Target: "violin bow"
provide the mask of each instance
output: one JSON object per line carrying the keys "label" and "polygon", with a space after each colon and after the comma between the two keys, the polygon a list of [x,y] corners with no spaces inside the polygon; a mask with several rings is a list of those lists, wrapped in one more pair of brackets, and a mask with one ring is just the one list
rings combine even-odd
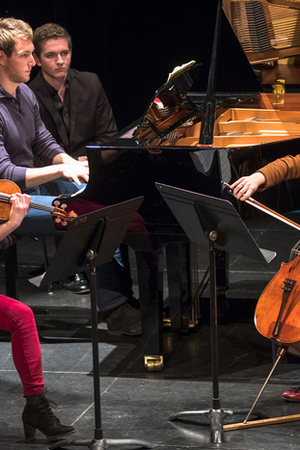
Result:
{"label": "violin bow", "polygon": [[[250,196],[245,202],[264,212],[269,215],[292,227],[300,231],[300,225],[293,221],[285,217],[259,202]],[[230,185],[222,180],[222,184],[227,187],[229,192],[232,194],[233,192]]]}

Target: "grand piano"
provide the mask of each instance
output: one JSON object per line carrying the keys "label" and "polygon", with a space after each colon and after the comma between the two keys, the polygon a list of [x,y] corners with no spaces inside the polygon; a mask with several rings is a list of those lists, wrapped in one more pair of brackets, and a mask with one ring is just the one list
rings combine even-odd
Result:
{"label": "grand piano", "polygon": [[[147,223],[149,234],[144,236],[127,233],[125,240],[136,252],[141,303],[145,365],[150,370],[160,370],[163,365],[163,295],[161,261],[155,274],[149,273],[141,252],[166,249],[172,330],[196,325],[199,311],[196,297],[199,293],[199,278],[194,278],[197,256],[197,252],[190,243],[153,184],[158,182],[201,193],[233,200],[222,186],[222,180],[230,183],[242,175],[249,174],[263,165],[287,154],[297,154],[300,143],[300,94],[296,92],[297,59],[300,53],[300,0],[223,0],[218,1],[215,23],[215,31],[206,92],[191,92],[196,78],[202,76],[205,62],[192,60],[176,69],[162,86],[153,95],[142,117],[104,144],[86,147],[90,166],[90,180],[86,189],[79,195],[84,199],[109,205],[142,195],[144,200],[139,211]],[[231,69],[241,74],[244,89],[236,93],[228,79],[230,90],[221,92],[215,91],[217,77],[222,77],[222,69],[218,65],[219,42],[225,29],[234,45],[229,50],[235,53],[236,66]],[[281,213],[300,208],[300,180],[286,182],[259,195],[258,199],[268,206]],[[228,257],[221,252],[217,280],[221,292],[225,295],[228,281],[226,271]],[[253,217],[257,212],[237,205],[242,218]],[[182,305],[187,302],[190,306],[188,317],[182,313]],[[169,271],[170,262],[175,260],[178,268]],[[284,27],[279,23],[284,16]],[[196,280],[196,288],[192,286]]]}

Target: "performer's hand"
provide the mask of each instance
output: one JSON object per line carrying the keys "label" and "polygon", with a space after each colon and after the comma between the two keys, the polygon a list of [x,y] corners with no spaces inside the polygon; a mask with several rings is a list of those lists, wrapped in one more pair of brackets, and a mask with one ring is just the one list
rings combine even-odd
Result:
{"label": "performer's hand", "polygon": [[[88,160],[87,157],[80,157],[80,160],[78,157],[78,160],[73,159],[73,160],[72,164],[78,165],[78,164],[83,167],[88,168],[89,166]],[[75,164],[74,162],[75,160]]]}
{"label": "performer's hand", "polygon": [[261,185],[265,183],[265,178],[263,174],[259,172],[256,172],[249,176],[242,177],[233,183],[231,187],[234,196],[239,200],[245,201],[255,193],[259,187]]}
{"label": "performer's hand", "polygon": [[70,181],[74,181],[75,183],[79,185],[83,182],[88,182],[89,178],[89,169],[87,164],[76,161],[77,164],[63,164],[61,165],[62,175]]}
{"label": "performer's hand", "polygon": [[62,164],[79,165],[84,167],[88,167],[88,160],[86,156],[80,157],[79,156],[77,160],[66,153],[61,153],[57,155],[56,155],[53,160],[53,164]]}
{"label": "performer's hand", "polygon": [[56,155],[53,160],[53,164],[60,170],[62,175],[70,181],[74,181],[75,183],[79,185],[83,182],[88,182],[89,178],[89,167],[87,159],[83,161],[79,161],[73,158],[69,155],[65,153],[61,153]]}
{"label": "performer's hand", "polygon": [[11,232],[12,231],[20,226],[29,209],[29,205],[31,198],[26,194],[15,193],[10,196],[11,209],[10,213],[9,224],[12,228]]}

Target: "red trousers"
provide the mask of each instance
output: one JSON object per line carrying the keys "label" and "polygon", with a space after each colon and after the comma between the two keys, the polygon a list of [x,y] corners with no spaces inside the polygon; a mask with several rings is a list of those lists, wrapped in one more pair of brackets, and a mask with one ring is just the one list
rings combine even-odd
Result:
{"label": "red trousers", "polygon": [[18,372],[23,386],[24,396],[32,395],[44,391],[44,384],[42,366],[41,350],[34,315],[30,307],[18,301],[8,297],[0,295],[0,329],[8,331],[11,335],[12,353],[15,366]]}

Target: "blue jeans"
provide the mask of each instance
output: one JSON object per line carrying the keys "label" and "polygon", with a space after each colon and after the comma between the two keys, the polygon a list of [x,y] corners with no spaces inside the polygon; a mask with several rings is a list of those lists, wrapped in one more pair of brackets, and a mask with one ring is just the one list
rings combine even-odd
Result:
{"label": "blue jeans", "polygon": [[[120,249],[118,248],[112,261],[105,264],[97,268],[97,289],[98,287],[97,297],[98,307],[100,311],[108,311],[119,306],[127,301],[132,294],[131,287],[131,280],[128,265],[124,266],[123,259]],[[64,231],[56,231],[53,219],[50,213],[46,211],[31,208],[18,229],[14,233],[20,236],[54,236],[63,235]],[[79,186],[75,183],[59,179],[42,184],[29,192],[32,201],[51,206],[54,199],[61,194],[74,194],[87,185]]]}

